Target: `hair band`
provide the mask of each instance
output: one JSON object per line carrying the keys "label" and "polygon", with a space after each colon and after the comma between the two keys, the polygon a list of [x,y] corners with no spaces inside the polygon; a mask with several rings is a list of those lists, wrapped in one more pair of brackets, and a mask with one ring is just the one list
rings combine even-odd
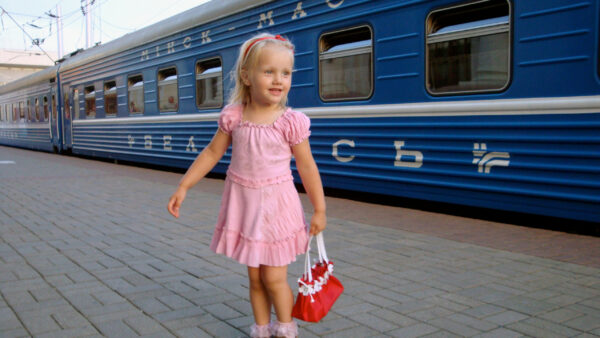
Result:
{"label": "hair band", "polygon": [[284,38],[280,35],[279,34],[274,36],[269,36],[256,39],[250,43],[250,44],[246,49],[244,53],[244,58],[246,57],[249,51],[254,44],[260,41],[271,39],[278,40],[282,41],[287,42],[288,40]]}

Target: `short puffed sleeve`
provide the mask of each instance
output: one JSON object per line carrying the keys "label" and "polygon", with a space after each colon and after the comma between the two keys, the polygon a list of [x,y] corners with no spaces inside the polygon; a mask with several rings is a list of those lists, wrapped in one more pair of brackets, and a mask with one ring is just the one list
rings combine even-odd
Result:
{"label": "short puffed sleeve", "polygon": [[227,105],[221,112],[219,117],[218,124],[219,129],[226,133],[226,134],[230,135],[234,127],[239,124],[241,117],[241,109],[242,109],[241,105],[235,105]]}
{"label": "short puffed sleeve", "polygon": [[299,144],[310,136],[310,119],[304,114],[300,112],[290,110],[286,115],[288,123],[286,127],[286,135],[288,143],[292,146]]}

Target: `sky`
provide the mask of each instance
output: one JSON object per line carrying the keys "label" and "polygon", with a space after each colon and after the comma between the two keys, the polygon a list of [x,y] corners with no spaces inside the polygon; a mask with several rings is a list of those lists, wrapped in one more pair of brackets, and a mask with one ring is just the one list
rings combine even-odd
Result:
{"label": "sky", "polygon": [[[63,32],[63,55],[79,49],[86,47],[86,20],[82,12],[86,0],[0,0],[1,13],[0,28],[0,49],[11,49],[41,52],[39,48],[33,44],[31,39],[24,33],[22,28],[34,39],[39,39],[41,48],[53,55],[57,55],[58,47],[56,18],[51,18],[48,13],[56,15],[58,4],[61,8]],[[130,33],[211,0],[94,0],[91,11],[93,32],[92,45],[99,42],[104,44],[125,34]],[[8,15],[17,21],[18,27]]]}

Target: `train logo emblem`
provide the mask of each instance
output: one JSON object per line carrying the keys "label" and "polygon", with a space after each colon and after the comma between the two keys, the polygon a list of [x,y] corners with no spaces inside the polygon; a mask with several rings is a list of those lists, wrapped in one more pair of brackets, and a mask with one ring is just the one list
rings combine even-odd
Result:
{"label": "train logo emblem", "polygon": [[509,166],[510,153],[506,152],[487,152],[487,147],[486,143],[474,143],[473,154],[473,164],[478,164],[478,172],[481,173],[489,174],[493,166],[502,166],[506,167]]}

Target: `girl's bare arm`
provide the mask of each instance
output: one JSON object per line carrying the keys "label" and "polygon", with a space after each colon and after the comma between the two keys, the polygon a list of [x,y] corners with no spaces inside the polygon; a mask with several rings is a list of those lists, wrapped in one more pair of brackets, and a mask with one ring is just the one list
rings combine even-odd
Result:
{"label": "girl's bare arm", "polygon": [[168,211],[175,217],[179,217],[179,208],[185,198],[187,191],[196,184],[215,166],[225,153],[231,142],[231,136],[218,129],[209,145],[200,153],[182,178],[176,191],[171,197],[167,206]]}
{"label": "girl's bare arm", "polygon": [[326,228],[326,207],[324,193],[322,183],[315,160],[312,155],[310,145],[308,139],[307,139],[292,147],[293,152],[296,162],[296,166],[302,180],[303,185],[312,204],[314,209],[314,213],[311,222],[310,234],[314,236]]}

